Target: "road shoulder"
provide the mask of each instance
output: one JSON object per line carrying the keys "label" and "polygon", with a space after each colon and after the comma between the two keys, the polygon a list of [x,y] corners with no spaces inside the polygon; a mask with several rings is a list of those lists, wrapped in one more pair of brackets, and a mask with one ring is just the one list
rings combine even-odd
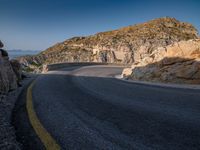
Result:
{"label": "road shoulder", "polygon": [[37,76],[33,76],[29,78],[28,78],[25,85],[23,87],[16,101],[15,106],[13,110],[12,117],[12,123],[15,129],[16,133],[16,137],[17,141],[21,144],[21,149],[27,150],[41,150],[45,149],[33,129],[29,121],[28,116],[26,109],[26,98],[27,88],[36,77]]}
{"label": "road shoulder", "polygon": [[135,80],[127,79],[124,78],[120,75],[116,75],[115,78],[120,80],[124,82],[136,84],[146,85],[150,86],[154,86],[164,88],[170,88],[185,89],[200,90],[200,85],[184,84],[167,83],[156,82],[144,81]]}

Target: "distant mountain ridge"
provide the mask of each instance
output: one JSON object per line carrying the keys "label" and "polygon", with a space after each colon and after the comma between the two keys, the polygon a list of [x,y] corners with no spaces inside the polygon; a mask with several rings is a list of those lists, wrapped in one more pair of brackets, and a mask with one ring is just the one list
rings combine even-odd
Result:
{"label": "distant mountain ridge", "polygon": [[10,50],[6,50],[8,51],[21,52],[27,51],[36,52],[40,52],[42,50],[28,50],[16,49],[12,49]]}
{"label": "distant mountain ridge", "polygon": [[18,50],[7,50],[7,51],[9,54],[9,58],[12,59],[16,59],[18,57],[30,55],[35,55],[39,53],[41,51],[33,50],[22,50],[16,49]]}
{"label": "distant mountain ridge", "polygon": [[97,34],[85,37],[76,37],[72,38],[60,43],[56,44],[42,52],[37,55],[29,57],[22,57],[18,60],[26,67],[37,68],[43,64],[47,64],[65,62],[106,62],[110,63],[131,64],[134,62],[144,58],[155,50],[159,47],[167,46],[175,42],[178,42],[184,40],[194,39],[198,38],[198,32],[196,28],[192,25],[188,23],[181,22],[173,18],[167,17],[152,20],[145,23],[130,26],[121,28],[117,30],[110,31],[97,33]]}

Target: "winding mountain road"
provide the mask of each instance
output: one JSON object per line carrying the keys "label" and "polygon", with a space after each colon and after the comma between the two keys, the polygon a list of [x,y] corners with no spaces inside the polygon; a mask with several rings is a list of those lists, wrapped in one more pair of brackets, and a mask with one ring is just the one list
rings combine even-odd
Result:
{"label": "winding mountain road", "polygon": [[[121,73],[123,68],[110,66],[97,66],[79,67],[69,67],[61,70],[53,71],[40,76],[36,79],[32,89],[32,98],[35,111],[41,123],[48,132],[63,150],[77,150],[75,149],[93,150],[97,149],[104,150],[114,149],[137,150],[200,150],[200,90],[196,90],[173,88],[161,87],[127,82],[114,78],[113,76]],[[18,127],[18,130],[23,130],[22,128]],[[20,107],[24,107],[22,104]],[[36,148],[31,147],[35,150]]]}

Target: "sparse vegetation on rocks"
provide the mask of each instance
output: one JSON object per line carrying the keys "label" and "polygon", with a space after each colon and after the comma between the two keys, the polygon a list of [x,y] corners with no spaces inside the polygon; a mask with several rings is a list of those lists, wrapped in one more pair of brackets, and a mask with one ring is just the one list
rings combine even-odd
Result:
{"label": "sparse vegetation on rocks", "polygon": [[66,62],[106,62],[110,63],[131,64],[136,61],[139,57],[142,59],[147,55],[153,53],[159,47],[163,47],[182,40],[196,39],[198,36],[198,32],[191,24],[178,21],[174,18],[165,17],[163,18],[159,18],[145,23],[133,25],[116,30],[98,33],[87,37],[76,37],[72,38],[60,43],[58,43],[37,55],[18,58],[25,68],[30,68],[34,70],[39,66],[45,64],[59,63]]}

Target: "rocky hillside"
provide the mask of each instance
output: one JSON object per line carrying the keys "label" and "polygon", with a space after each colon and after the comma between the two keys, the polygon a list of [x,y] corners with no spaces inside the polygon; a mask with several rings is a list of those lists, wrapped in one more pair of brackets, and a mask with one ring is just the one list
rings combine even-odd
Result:
{"label": "rocky hillside", "polygon": [[131,68],[128,68],[123,71],[123,75],[131,79],[138,80],[152,81],[161,82],[184,83],[189,84],[200,84],[200,38],[195,40],[181,41],[165,47],[161,47],[156,50],[150,55],[146,56],[143,60],[144,61],[136,62],[134,63]]}
{"label": "rocky hillside", "polygon": [[105,62],[112,63],[131,64],[134,62],[144,58],[148,54],[150,54],[159,47],[163,47],[179,41],[184,40],[195,39],[198,35],[197,31],[191,24],[178,21],[174,18],[165,17],[157,19],[144,23],[126,27],[116,30],[105,32],[98,33],[94,35],[86,37],[75,37],[67,40],[61,43],[55,45],[35,56],[30,56],[19,58],[20,62],[25,66],[27,70],[31,70],[38,69],[43,64],[47,64],[65,62]]}
{"label": "rocky hillside", "polygon": [[[1,49],[0,50],[0,97],[5,94],[10,90],[16,89],[18,83],[21,78],[21,67],[18,61],[15,60],[9,61],[8,53],[5,50]],[[3,44],[0,40],[0,48],[3,47]]]}

